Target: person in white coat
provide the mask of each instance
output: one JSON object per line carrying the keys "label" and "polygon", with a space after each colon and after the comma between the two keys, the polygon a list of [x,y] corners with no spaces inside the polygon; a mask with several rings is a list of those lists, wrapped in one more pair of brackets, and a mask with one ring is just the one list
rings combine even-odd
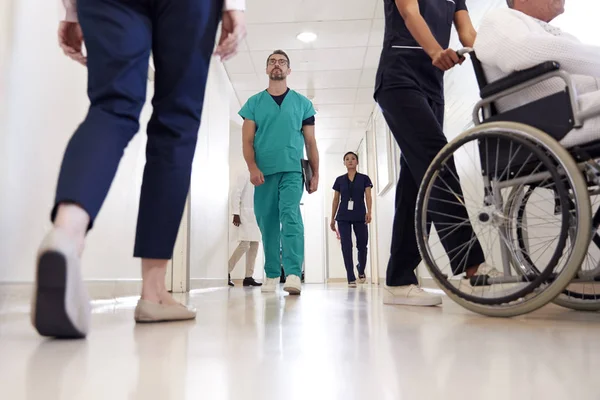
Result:
{"label": "person in white coat", "polygon": [[[488,81],[493,82],[514,72],[530,68],[547,61],[555,61],[560,63],[562,69],[570,73],[577,90],[580,108],[584,110],[600,104],[600,47],[585,44],[575,37],[550,24],[551,21],[564,12],[565,0],[507,0],[508,8],[493,10],[484,17],[480,25],[474,46],[475,52],[482,65]],[[555,78],[518,92],[495,103],[501,113],[564,90],[565,85],[562,80]],[[600,117],[586,120],[582,129],[575,129],[561,140],[561,144],[567,148],[600,139]]]}
{"label": "person in white coat", "polygon": [[237,232],[237,239],[239,243],[229,260],[229,268],[228,272],[229,286],[235,286],[231,279],[231,273],[244,254],[246,254],[246,271],[242,286],[261,286],[262,284],[254,280],[253,276],[261,235],[256,219],[254,211],[254,186],[250,183],[250,174],[246,171],[238,177],[232,196],[232,204],[233,224],[236,228]]}

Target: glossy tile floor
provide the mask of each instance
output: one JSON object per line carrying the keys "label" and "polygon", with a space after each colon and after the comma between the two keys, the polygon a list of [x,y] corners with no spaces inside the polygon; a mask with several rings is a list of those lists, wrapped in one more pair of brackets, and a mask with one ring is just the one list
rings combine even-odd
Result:
{"label": "glossy tile floor", "polygon": [[492,319],[469,313],[445,298],[445,307],[421,308],[383,306],[380,289],[367,287],[349,289],[342,285],[306,285],[302,296],[264,295],[257,289],[213,289],[192,293],[188,300],[199,309],[197,322],[135,326],[132,315],[135,297],[95,303],[92,334],[84,341],[50,341],[38,337],[29,325],[27,301],[9,300],[2,305],[0,313],[0,399],[75,399],[80,400],[115,399],[301,399],[305,400],[336,399],[564,399],[600,399],[600,313],[579,313],[551,306],[527,316],[511,319]]}

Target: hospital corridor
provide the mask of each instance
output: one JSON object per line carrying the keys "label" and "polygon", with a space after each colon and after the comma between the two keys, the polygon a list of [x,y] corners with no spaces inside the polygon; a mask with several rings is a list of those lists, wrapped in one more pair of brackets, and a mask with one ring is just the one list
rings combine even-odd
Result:
{"label": "hospital corridor", "polygon": [[600,28],[595,21],[600,5],[588,0],[7,0],[0,3],[0,399],[22,400],[338,399],[443,400],[600,399],[597,377],[600,365]]}

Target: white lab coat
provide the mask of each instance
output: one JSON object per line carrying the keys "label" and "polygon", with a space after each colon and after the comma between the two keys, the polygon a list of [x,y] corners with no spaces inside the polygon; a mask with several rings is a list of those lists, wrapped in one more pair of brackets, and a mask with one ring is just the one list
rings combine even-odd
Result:
{"label": "white lab coat", "polygon": [[261,234],[256,219],[254,211],[254,187],[250,181],[250,176],[247,171],[239,176],[233,190],[231,203],[232,215],[240,215],[241,225],[236,228],[238,241],[252,241],[261,242]]}
{"label": "white lab coat", "polygon": [[[583,44],[575,37],[554,26],[536,19],[516,10],[502,8],[490,12],[481,21],[474,47],[478,58],[481,62],[488,81],[493,82],[513,72],[526,69],[546,61],[558,61],[563,69],[572,75],[578,94],[580,108],[585,109],[600,103],[600,47]],[[499,111],[506,111],[563,90],[565,85],[560,79],[554,78],[509,96],[496,102]],[[570,132],[560,143],[568,147],[600,139],[600,118],[593,118],[584,122],[584,127]]]}

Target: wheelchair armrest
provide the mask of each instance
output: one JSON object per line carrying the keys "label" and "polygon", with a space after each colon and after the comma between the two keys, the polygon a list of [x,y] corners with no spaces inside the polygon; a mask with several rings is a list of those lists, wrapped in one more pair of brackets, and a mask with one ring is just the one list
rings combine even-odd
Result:
{"label": "wheelchair armrest", "polygon": [[549,73],[560,69],[560,65],[558,62],[548,61],[531,68],[513,73],[506,77],[498,80],[488,85],[481,89],[480,94],[481,98],[484,99],[504,91],[542,76]]}

